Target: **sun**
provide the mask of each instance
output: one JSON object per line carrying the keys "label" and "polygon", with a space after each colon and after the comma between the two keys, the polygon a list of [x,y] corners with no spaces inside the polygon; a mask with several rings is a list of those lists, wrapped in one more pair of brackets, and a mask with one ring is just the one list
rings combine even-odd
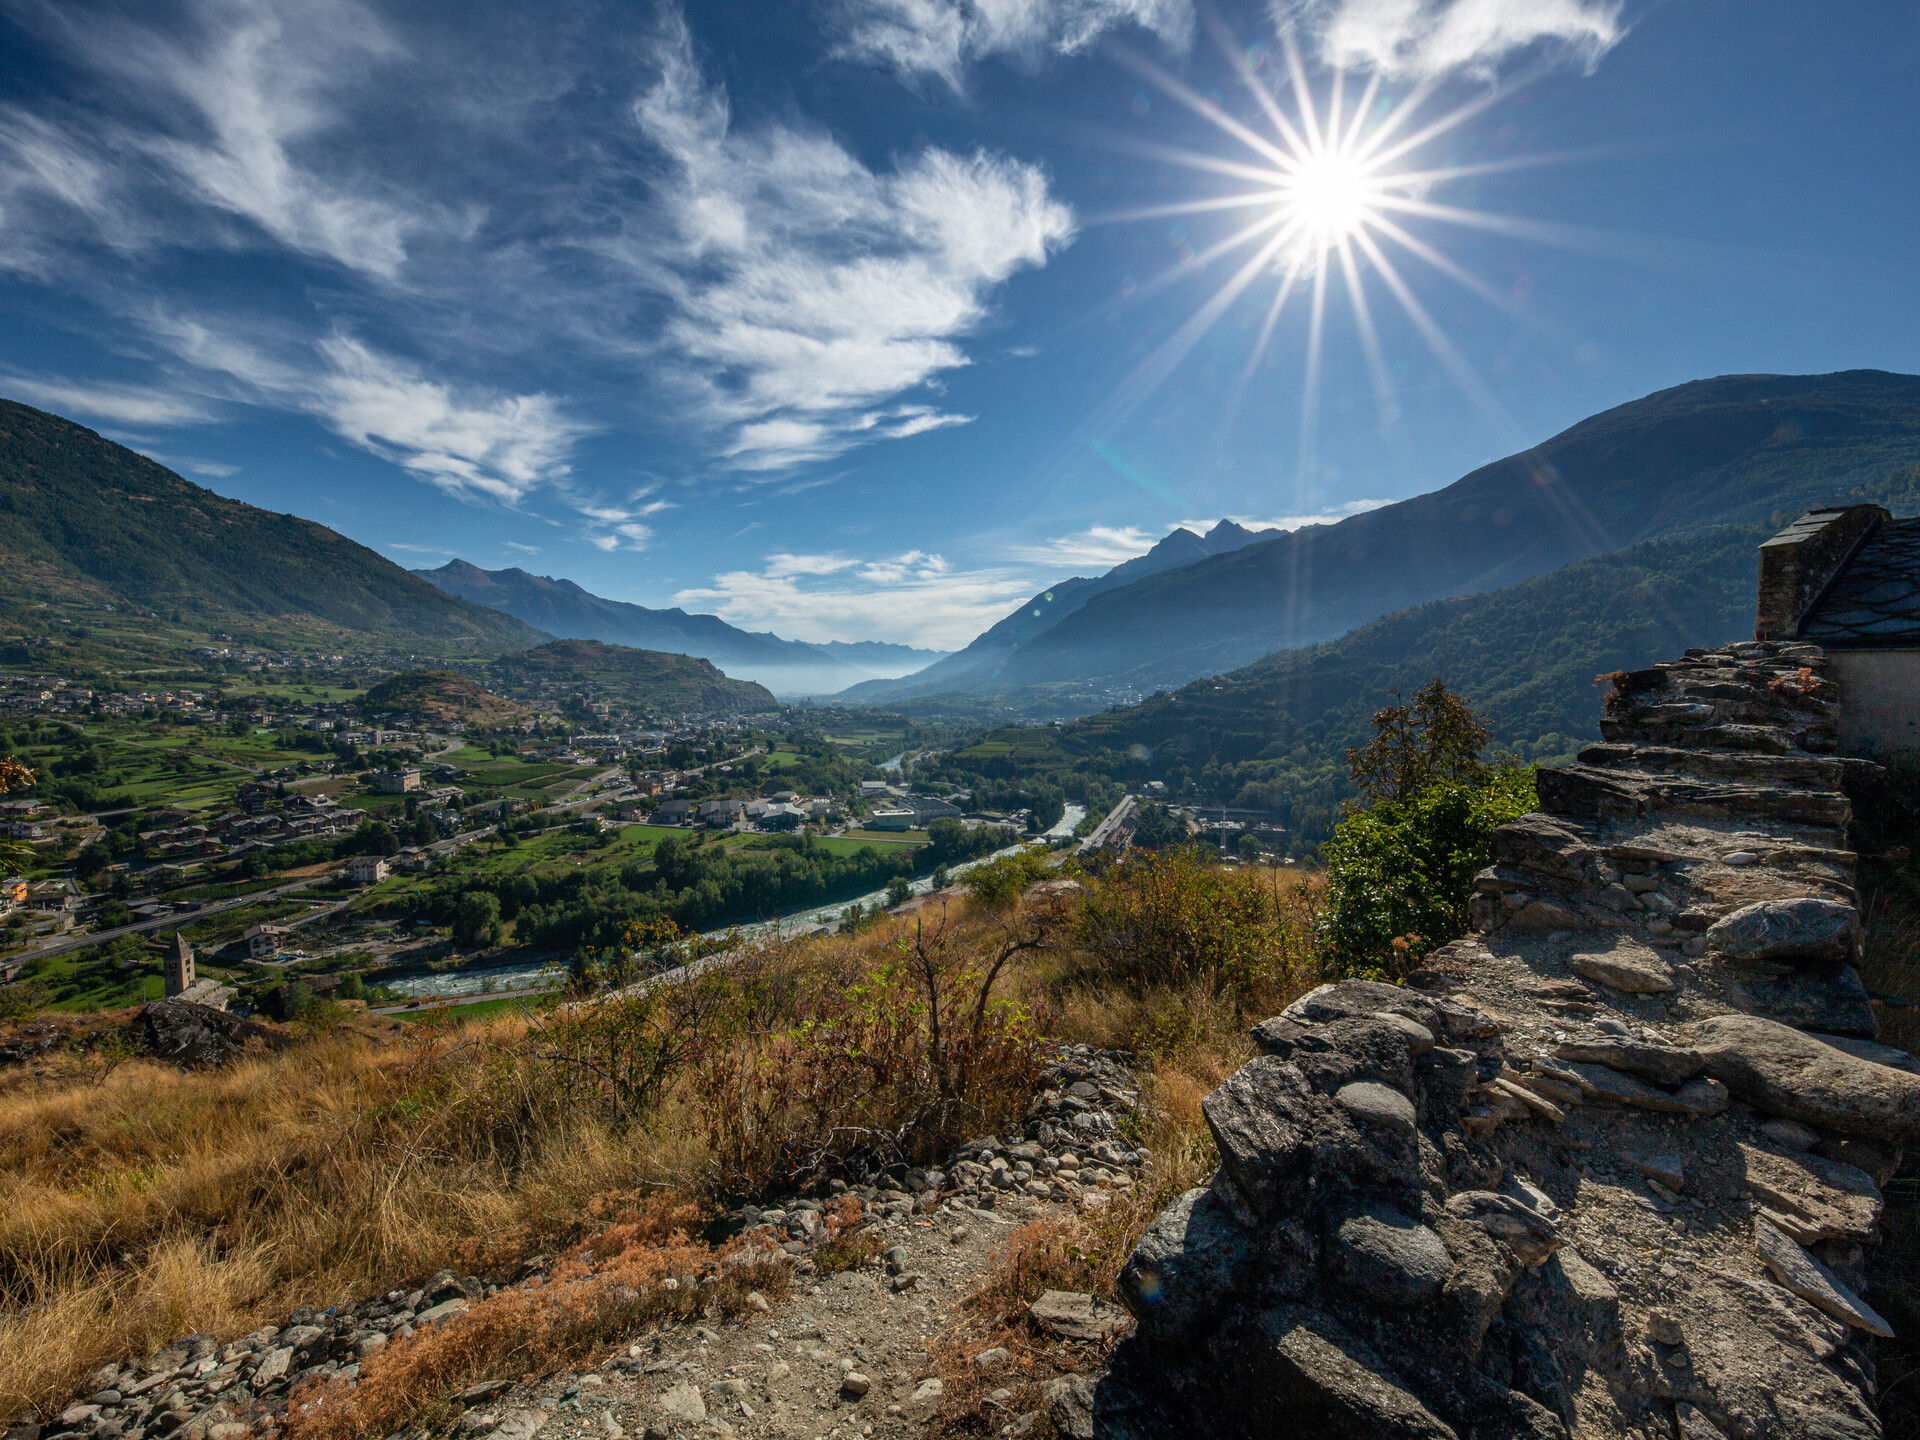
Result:
{"label": "sun", "polygon": [[1279,186],[1275,204],[1285,224],[1299,229],[1302,239],[1314,246],[1331,246],[1349,241],[1376,216],[1375,204],[1386,196],[1384,188],[1374,184],[1367,165],[1348,153],[1324,152],[1307,155]]}
{"label": "sun", "polygon": [[1514,298],[1486,284],[1412,227],[1437,224],[1573,246],[1592,240],[1567,227],[1442,203],[1432,192],[1466,177],[1554,162],[1563,156],[1539,155],[1423,168],[1412,161],[1423,148],[1496,103],[1509,89],[1494,85],[1443,114],[1425,114],[1437,80],[1389,94],[1376,71],[1351,95],[1346,72],[1335,69],[1321,94],[1310,83],[1290,31],[1282,35],[1282,56],[1238,46],[1217,21],[1209,27],[1258,112],[1244,121],[1229,114],[1217,96],[1203,96],[1151,63],[1116,46],[1111,53],[1164,93],[1203,117],[1244,150],[1238,156],[1129,144],[1152,158],[1239,183],[1234,192],[1109,214],[1112,223],[1224,212],[1245,215],[1223,238],[1197,250],[1184,246],[1179,264],[1128,293],[1142,297],[1201,273],[1239,251],[1238,264],[1181,325],[1134,366],[1093,422],[1095,432],[1121,426],[1251,287],[1272,285],[1271,297],[1237,377],[1226,393],[1222,434],[1274,340],[1281,313],[1298,294],[1309,310],[1302,376],[1299,474],[1306,479],[1314,471],[1322,345],[1332,293],[1344,290],[1384,425],[1399,415],[1392,371],[1385,355],[1369,290],[1384,291],[1467,397],[1505,431],[1520,434],[1487,386],[1423,304],[1403,266],[1410,260],[1525,322]]}

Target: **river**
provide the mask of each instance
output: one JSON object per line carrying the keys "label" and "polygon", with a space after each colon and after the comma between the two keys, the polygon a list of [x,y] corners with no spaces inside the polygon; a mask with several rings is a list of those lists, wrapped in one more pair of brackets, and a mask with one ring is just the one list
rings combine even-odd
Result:
{"label": "river", "polygon": [[[545,964],[524,964],[399,977],[383,983],[392,991],[410,998],[439,998],[490,993],[507,994],[550,986],[553,970]],[[760,922],[714,928],[702,936],[716,938],[735,932],[744,939],[838,923],[848,906],[858,903],[866,911],[885,904],[888,892],[885,888],[807,908]],[[1065,818],[1048,835],[1071,834],[1085,810],[1069,804]],[[979,859],[949,867],[952,875],[962,874],[978,865],[1023,848],[1016,844]],[[914,895],[927,894],[933,887],[930,875],[911,880]]]}

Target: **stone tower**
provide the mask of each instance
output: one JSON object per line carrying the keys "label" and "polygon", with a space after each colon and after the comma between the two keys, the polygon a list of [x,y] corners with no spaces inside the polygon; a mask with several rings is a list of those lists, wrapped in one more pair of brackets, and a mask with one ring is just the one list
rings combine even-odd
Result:
{"label": "stone tower", "polygon": [[192,945],[183,934],[175,932],[167,943],[164,960],[165,996],[170,997],[178,996],[195,985],[195,953]]}

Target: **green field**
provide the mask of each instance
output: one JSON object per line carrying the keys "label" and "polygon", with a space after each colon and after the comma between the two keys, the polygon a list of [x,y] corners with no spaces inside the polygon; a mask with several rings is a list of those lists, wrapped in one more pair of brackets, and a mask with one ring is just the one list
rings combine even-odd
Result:
{"label": "green field", "polygon": [[467,1004],[420,1010],[393,1012],[389,1018],[410,1022],[451,1019],[456,1023],[492,1018],[496,1016],[531,1008],[537,1003],[539,997],[519,996],[515,997],[492,997]]}
{"label": "green field", "polygon": [[929,832],[917,828],[903,831],[878,831],[852,830],[848,831],[845,838],[862,842],[925,844],[931,838]]}

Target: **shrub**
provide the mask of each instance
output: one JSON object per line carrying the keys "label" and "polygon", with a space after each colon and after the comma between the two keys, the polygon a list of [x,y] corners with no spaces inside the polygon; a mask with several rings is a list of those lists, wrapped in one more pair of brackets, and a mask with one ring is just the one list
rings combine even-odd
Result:
{"label": "shrub", "polygon": [[1328,973],[1342,976],[1369,975],[1397,981],[1409,973],[1432,949],[1466,933],[1474,873],[1486,865],[1491,834],[1497,826],[1537,808],[1533,767],[1509,767],[1499,771],[1482,787],[1449,780],[1433,784],[1406,801],[1384,801],[1344,818],[1321,852],[1327,875],[1327,903],[1316,928],[1321,960]]}
{"label": "shrub", "polygon": [[996,997],[995,984],[1013,957],[1047,944],[1045,927],[1004,925],[995,936],[951,925],[944,909],[906,926],[892,925],[834,966],[821,964],[788,976],[787,993],[760,1011],[789,1018],[758,1042],[712,1049],[702,1061],[691,1088],[695,1107],[705,1117],[715,1185],[725,1195],[748,1194],[841,1171],[867,1171],[901,1160],[918,1163],[938,1160],[965,1138],[1018,1120],[1037,1065],[1034,1018],[1022,1005]]}
{"label": "shrub", "polygon": [[1135,990],[1199,980],[1250,994],[1284,986],[1304,973],[1309,958],[1303,914],[1310,919],[1313,900],[1305,882],[1248,870],[1221,870],[1198,847],[1132,852],[1081,900],[1075,920],[1075,938],[1104,974]]}

